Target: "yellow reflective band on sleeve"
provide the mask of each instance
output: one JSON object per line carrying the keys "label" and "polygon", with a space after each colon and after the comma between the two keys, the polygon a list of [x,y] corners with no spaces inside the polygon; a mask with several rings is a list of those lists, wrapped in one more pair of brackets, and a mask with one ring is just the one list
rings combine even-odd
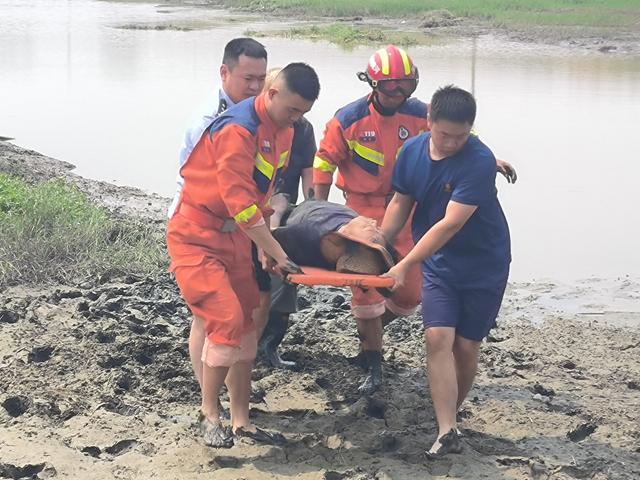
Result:
{"label": "yellow reflective band on sleeve", "polygon": [[384,155],[381,153],[366,147],[353,140],[349,141],[349,139],[347,142],[350,149],[356,152],[363,158],[375,164],[380,166],[384,166]]}
{"label": "yellow reflective band on sleeve", "polygon": [[471,131],[470,134],[475,136],[478,137],[479,137],[478,133],[474,131]]}
{"label": "yellow reflective band on sleeve", "polygon": [[266,203],[265,206],[265,208],[267,208],[271,206],[271,198],[269,198]]}
{"label": "yellow reflective band on sleeve", "polygon": [[396,156],[396,160],[397,160],[403,147],[402,146],[398,148]]}
{"label": "yellow reflective band on sleeve", "polygon": [[255,161],[255,167],[262,173],[270,180],[272,179],[274,171],[274,167],[265,160],[259,152],[256,152]]}
{"label": "yellow reflective band on sleeve", "polygon": [[286,160],[289,154],[289,151],[286,151],[280,155],[279,163],[278,164],[278,168],[281,168],[286,162]]}
{"label": "yellow reflective band on sleeve", "polygon": [[336,165],[333,165],[327,162],[321,158],[317,156],[314,159],[313,168],[327,173],[334,173],[337,167]]}
{"label": "yellow reflective band on sleeve", "polygon": [[389,73],[389,57],[387,52],[386,49],[381,49],[377,52],[380,56],[380,57],[382,65],[382,74],[384,75],[388,75]]}
{"label": "yellow reflective band on sleeve", "polygon": [[250,221],[251,218],[255,215],[258,210],[258,208],[256,205],[252,205],[233,217],[238,222],[246,223]]}
{"label": "yellow reflective band on sleeve", "polygon": [[399,48],[397,49],[400,53],[403,63],[404,67],[405,75],[409,75],[411,72],[410,64],[408,56],[404,50]]}
{"label": "yellow reflective band on sleeve", "polygon": [[424,132],[424,130],[419,130],[418,135],[425,133]]}

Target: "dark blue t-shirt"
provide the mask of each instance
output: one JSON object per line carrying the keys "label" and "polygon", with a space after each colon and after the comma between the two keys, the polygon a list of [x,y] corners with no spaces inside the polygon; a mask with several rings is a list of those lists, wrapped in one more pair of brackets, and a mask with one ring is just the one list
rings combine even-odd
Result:
{"label": "dark blue t-shirt", "polygon": [[291,203],[296,205],[298,198],[299,188],[302,170],[313,167],[313,161],[317,148],[312,124],[306,118],[302,117],[293,124],[294,132],[294,136],[292,142],[289,164],[286,170],[282,172],[281,177],[284,181],[283,192],[289,194]]}
{"label": "dark blue t-shirt", "polygon": [[455,235],[438,251],[422,262],[422,268],[455,283],[465,284],[486,283],[503,278],[507,275],[511,259],[509,230],[504,214],[499,203],[495,184],[496,172],[496,160],[491,150],[472,134],[463,149],[453,156],[437,161],[431,159],[429,153],[430,133],[425,133],[406,141],[395,166],[390,187],[399,193],[413,197],[417,203],[412,222],[412,234],[416,244],[430,228],[444,217],[449,200],[464,204],[479,206],[459,232]]}

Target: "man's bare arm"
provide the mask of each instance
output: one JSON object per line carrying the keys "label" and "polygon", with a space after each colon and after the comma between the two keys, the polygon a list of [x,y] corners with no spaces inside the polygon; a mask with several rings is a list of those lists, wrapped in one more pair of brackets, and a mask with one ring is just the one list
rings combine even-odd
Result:
{"label": "man's bare arm", "polygon": [[315,182],[314,187],[315,198],[319,200],[328,200],[331,184],[320,184],[316,183]]}
{"label": "man's bare arm", "polygon": [[313,177],[313,167],[302,169],[301,174],[301,181],[304,199],[307,200],[309,199],[309,190],[314,188]]}
{"label": "man's bare arm", "polygon": [[411,267],[422,262],[441,248],[461,229],[475,211],[478,206],[461,204],[453,201],[449,201],[444,218],[438,222],[426,232],[407,256],[382,276],[388,276],[394,278],[395,284],[391,290],[395,291],[403,285],[407,274]]}
{"label": "man's bare arm", "polygon": [[300,267],[290,260],[280,245],[272,235],[266,223],[265,223],[248,228],[244,231],[251,240],[255,243],[258,248],[263,250],[267,255],[275,260],[275,262],[282,272],[296,273],[300,273]]}
{"label": "man's bare arm", "polygon": [[385,212],[384,218],[381,227],[386,238],[389,242],[393,242],[404,227],[409,217],[415,201],[410,195],[404,195],[396,192],[388,206]]}

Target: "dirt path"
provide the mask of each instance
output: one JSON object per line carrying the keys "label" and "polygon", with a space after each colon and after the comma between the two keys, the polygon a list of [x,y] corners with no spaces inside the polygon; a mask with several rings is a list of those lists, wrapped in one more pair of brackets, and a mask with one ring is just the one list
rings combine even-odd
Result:
{"label": "dirt path", "polygon": [[[282,432],[288,440],[284,447],[263,447],[244,440],[229,450],[205,448],[194,427],[199,398],[198,388],[189,364],[187,346],[189,313],[172,279],[167,274],[154,278],[121,278],[105,284],[86,283],[78,286],[13,287],[0,293],[0,478],[129,479],[314,479],[428,479],[432,478],[489,479],[640,479],[640,333],[636,330],[604,326],[610,314],[599,315],[600,323],[550,317],[538,327],[525,319],[539,312],[534,300],[548,285],[526,285],[531,294],[523,295],[521,286],[509,287],[499,324],[482,348],[479,377],[460,413],[465,452],[434,463],[426,460],[423,453],[434,439],[436,427],[424,370],[424,349],[419,315],[391,323],[385,337],[385,381],[383,390],[370,398],[359,398],[357,388],[365,375],[355,360],[359,345],[346,291],[330,288],[302,291],[299,311],[283,345],[284,357],[299,362],[300,372],[273,371],[259,361],[253,378],[266,392],[265,402],[251,405],[256,424]],[[160,223],[168,199],[146,196],[140,191],[81,179],[69,172],[70,166],[0,141],[0,172],[10,171],[39,180],[62,174],[99,200],[126,214],[141,214]],[[628,323],[638,325],[639,313],[628,313]]]}

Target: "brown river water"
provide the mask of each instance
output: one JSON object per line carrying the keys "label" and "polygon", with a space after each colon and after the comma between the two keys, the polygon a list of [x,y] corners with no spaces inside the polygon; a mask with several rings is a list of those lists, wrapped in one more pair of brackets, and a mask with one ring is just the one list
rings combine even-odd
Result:
{"label": "brown river water", "polygon": [[[516,166],[520,180],[513,186],[498,178],[500,198],[512,231],[513,249],[512,281],[548,278],[570,281],[587,278],[616,279],[640,277],[640,223],[636,210],[640,205],[640,161],[636,145],[640,123],[640,58],[531,44],[519,44],[487,36],[478,38],[438,38],[407,49],[420,69],[421,79],[416,95],[427,102],[436,87],[452,83],[475,92],[479,106],[476,130],[497,156]],[[13,143],[77,165],[76,173],[91,178],[140,188],[169,197],[173,195],[181,136],[191,116],[218,82],[222,50],[227,40],[242,35],[246,29],[284,28],[291,25],[211,9],[167,6],[141,2],[107,2],[91,0],[0,0],[0,136],[15,137]],[[319,141],[325,124],[338,108],[367,93],[367,86],[357,80],[355,73],[365,67],[373,46],[345,50],[325,42],[263,38],[271,66],[283,66],[292,61],[306,61],[319,71],[322,87],[320,99],[308,115]],[[194,27],[192,31],[117,29],[130,24]],[[338,201],[341,195],[334,191],[331,199]]]}

